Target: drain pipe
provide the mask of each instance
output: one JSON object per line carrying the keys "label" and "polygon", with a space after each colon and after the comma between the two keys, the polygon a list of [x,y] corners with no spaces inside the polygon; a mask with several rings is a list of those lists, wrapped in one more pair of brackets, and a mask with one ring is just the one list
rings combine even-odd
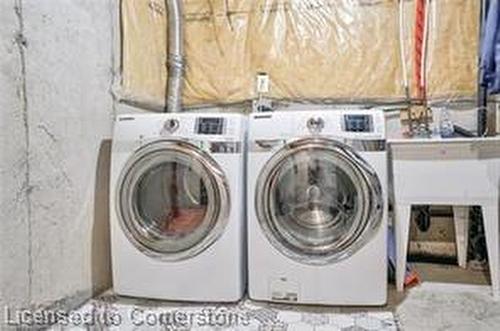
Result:
{"label": "drain pipe", "polygon": [[482,63],[482,49],[484,37],[484,32],[486,20],[489,4],[489,0],[481,0],[480,6],[479,29],[479,48],[478,52],[479,56],[478,65],[478,72],[477,93],[478,97],[477,102],[477,135],[480,137],[487,135],[488,125],[488,95],[487,88],[481,84],[483,74]]}
{"label": "drain pipe", "polygon": [[184,44],[183,15],[182,0],[165,0],[165,4],[167,9],[168,33],[167,53],[168,57],[167,61],[168,75],[167,88],[166,93],[165,112],[178,112],[182,111],[182,96],[184,68],[184,51],[183,42]]}

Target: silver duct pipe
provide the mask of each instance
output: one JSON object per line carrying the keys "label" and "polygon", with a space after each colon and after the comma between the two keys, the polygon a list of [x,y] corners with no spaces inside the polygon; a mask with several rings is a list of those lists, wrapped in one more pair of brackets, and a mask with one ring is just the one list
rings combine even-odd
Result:
{"label": "silver duct pipe", "polygon": [[165,0],[168,18],[168,43],[167,53],[168,57],[167,61],[168,75],[165,110],[167,112],[178,112],[182,111],[182,97],[184,66],[184,51],[183,44],[184,40],[183,17],[183,13],[182,0]]}

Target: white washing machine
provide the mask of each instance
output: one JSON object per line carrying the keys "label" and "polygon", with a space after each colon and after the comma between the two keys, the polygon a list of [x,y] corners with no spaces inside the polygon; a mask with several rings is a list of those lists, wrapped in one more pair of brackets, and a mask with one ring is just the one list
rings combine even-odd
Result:
{"label": "white washing machine", "polygon": [[388,164],[385,140],[385,120],[383,112],[378,110],[331,110],[327,111],[315,111],[254,113],[249,118],[248,165],[247,183],[248,193],[248,229],[249,297],[255,300],[330,305],[382,305],[386,303],[387,289],[387,182]]}
{"label": "white washing machine", "polygon": [[116,121],[112,151],[111,194],[111,212],[112,263],[114,291],[118,294],[127,296],[186,301],[210,301],[225,302],[236,301],[242,297],[245,287],[246,254],[244,202],[244,153],[246,129],[246,117],[236,114],[165,113],[119,116]]}

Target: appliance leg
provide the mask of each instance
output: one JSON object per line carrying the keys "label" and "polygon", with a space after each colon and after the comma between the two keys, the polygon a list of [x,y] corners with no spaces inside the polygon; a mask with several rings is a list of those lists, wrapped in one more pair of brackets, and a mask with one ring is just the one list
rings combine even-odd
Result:
{"label": "appliance leg", "polygon": [[482,206],[484,225],[486,240],[491,280],[494,300],[500,300],[500,284],[499,265],[500,261],[499,226],[499,208],[498,204],[490,204]]}
{"label": "appliance leg", "polygon": [[404,291],[404,284],[406,269],[406,263],[408,246],[411,211],[411,205],[400,204],[395,206],[395,230],[396,252],[396,286],[398,291]]}
{"label": "appliance leg", "polygon": [[453,206],[454,223],[455,229],[455,234],[457,251],[458,263],[460,267],[465,269],[467,266],[467,251],[468,243],[469,221],[469,206]]}

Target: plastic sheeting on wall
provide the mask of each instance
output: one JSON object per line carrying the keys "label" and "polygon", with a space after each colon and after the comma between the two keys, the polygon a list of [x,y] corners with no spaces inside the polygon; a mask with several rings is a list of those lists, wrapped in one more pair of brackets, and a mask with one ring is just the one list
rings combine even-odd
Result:
{"label": "plastic sheeting on wall", "polygon": [[428,76],[429,92],[430,97],[447,99],[459,96],[474,96],[477,90],[478,69],[479,33],[479,19],[480,1],[472,0],[433,0],[431,4],[429,44]]}
{"label": "plastic sheeting on wall", "polygon": [[[184,0],[186,67],[183,101],[186,105],[233,103],[256,98],[255,81],[258,72],[268,73],[271,82],[268,97],[287,100],[400,101],[405,98],[402,79],[397,0]],[[428,55],[428,94],[430,98],[450,99],[473,96],[476,90],[477,68],[479,0],[433,0],[431,4]],[[121,98],[159,107],[164,104],[166,87],[166,16],[164,0],[122,0],[122,75]],[[414,1],[408,0],[405,5],[408,76],[411,82],[412,35],[414,20]]]}

